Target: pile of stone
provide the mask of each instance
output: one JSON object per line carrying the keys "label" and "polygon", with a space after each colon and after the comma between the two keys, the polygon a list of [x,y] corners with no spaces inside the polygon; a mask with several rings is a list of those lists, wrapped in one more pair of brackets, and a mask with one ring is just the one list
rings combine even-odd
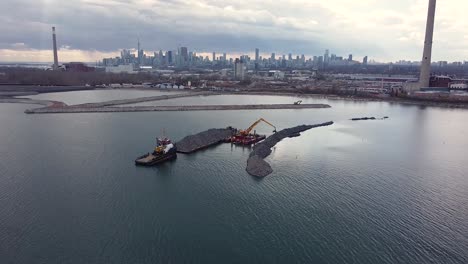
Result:
{"label": "pile of stone", "polygon": [[177,152],[188,154],[208,147],[222,142],[229,137],[234,133],[235,133],[235,129],[229,127],[224,129],[211,129],[201,132],[197,134],[188,136],[176,143],[177,148]]}
{"label": "pile of stone", "polygon": [[389,119],[387,118],[389,117],[385,116],[381,118],[371,117],[369,117],[355,118],[350,119],[353,121],[358,121],[373,120],[380,120]]}
{"label": "pile of stone", "polygon": [[267,138],[262,142],[254,146],[253,150],[250,154],[247,164],[246,170],[250,175],[258,177],[264,177],[272,173],[273,171],[271,167],[264,159],[271,154],[273,147],[284,138],[293,137],[299,136],[301,132],[314,128],[333,125],[332,121],[324,123],[313,125],[303,125],[285,129],[278,132],[272,135]]}

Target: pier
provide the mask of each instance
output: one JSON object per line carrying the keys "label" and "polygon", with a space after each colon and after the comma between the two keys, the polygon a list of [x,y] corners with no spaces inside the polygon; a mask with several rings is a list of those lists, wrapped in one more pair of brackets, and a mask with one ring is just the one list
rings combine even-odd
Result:
{"label": "pier", "polygon": [[300,105],[288,104],[256,104],[254,105],[192,105],[170,106],[135,106],[113,107],[100,107],[78,106],[50,107],[39,108],[37,109],[26,110],[25,113],[30,114],[41,114],[64,113],[103,113],[126,112],[174,111],[202,111],[225,110],[267,110],[290,109],[310,109],[329,108],[332,106],[325,104],[304,104]]}

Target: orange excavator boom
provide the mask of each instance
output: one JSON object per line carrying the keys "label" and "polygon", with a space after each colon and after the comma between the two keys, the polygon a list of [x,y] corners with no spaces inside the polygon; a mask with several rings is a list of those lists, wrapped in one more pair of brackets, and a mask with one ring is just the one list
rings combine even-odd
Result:
{"label": "orange excavator boom", "polygon": [[250,127],[245,130],[241,131],[241,134],[247,135],[248,134],[261,122],[263,121],[264,122],[274,128],[273,132],[276,132],[276,127],[274,125],[262,118],[260,118],[260,119],[253,123]]}

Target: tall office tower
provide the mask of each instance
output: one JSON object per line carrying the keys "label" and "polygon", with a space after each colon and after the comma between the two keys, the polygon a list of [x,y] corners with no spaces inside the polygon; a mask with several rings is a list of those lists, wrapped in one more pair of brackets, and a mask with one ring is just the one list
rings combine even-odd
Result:
{"label": "tall office tower", "polygon": [[292,55],[290,52],[288,55],[288,61],[292,61]]}
{"label": "tall office tower", "polygon": [[182,62],[184,63],[188,61],[188,48],[186,47],[181,47],[180,50],[180,54],[179,54],[181,57]]}
{"label": "tall office tower", "polygon": [[419,83],[420,88],[429,87],[430,83],[431,63],[432,48],[433,36],[435,16],[436,4],[436,0],[429,0],[428,13],[426,27],[426,32],[425,39],[421,69]]}
{"label": "tall office tower", "polygon": [[53,55],[54,59],[53,70],[58,70],[58,53],[57,49],[56,36],[55,27],[52,27],[52,31],[53,47]]}
{"label": "tall office tower", "polygon": [[353,55],[351,54],[349,54],[348,59],[348,61],[353,61]]}
{"label": "tall office tower", "polygon": [[167,51],[166,54],[168,64],[172,65],[174,60],[173,55],[173,51]]}
{"label": "tall office tower", "polygon": [[368,64],[368,56],[365,56],[363,59],[363,64],[366,65]]}
{"label": "tall office tower", "polygon": [[234,65],[234,75],[236,80],[244,80],[245,76],[244,61],[240,59],[236,59]]}
{"label": "tall office tower", "polygon": [[212,62],[215,62],[216,60],[216,54],[214,51],[212,54]]}
{"label": "tall office tower", "polygon": [[324,57],[323,56],[319,56],[318,59],[318,67],[323,67],[324,65],[323,66],[324,62]]}
{"label": "tall office tower", "polygon": [[259,61],[259,50],[257,47],[255,50],[255,62],[258,63]]}
{"label": "tall office tower", "polygon": [[137,49],[137,64],[140,65],[142,64],[142,57],[143,51],[141,50],[140,41],[138,38]]}
{"label": "tall office tower", "polygon": [[275,61],[275,53],[272,53],[271,56],[271,60],[274,61]]}
{"label": "tall office tower", "polygon": [[327,63],[329,62],[329,51],[328,48],[325,52],[324,56],[323,59],[324,57],[324,62]]}

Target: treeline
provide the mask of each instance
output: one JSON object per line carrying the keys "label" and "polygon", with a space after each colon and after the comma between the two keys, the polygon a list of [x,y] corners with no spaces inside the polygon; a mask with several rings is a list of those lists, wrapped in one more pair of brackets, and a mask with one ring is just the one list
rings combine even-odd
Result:
{"label": "treeline", "polygon": [[124,73],[119,74],[100,72],[73,72],[53,71],[29,68],[15,68],[5,67],[0,69],[0,83],[7,84],[30,85],[98,85],[116,83],[132,83],[155,82],[165,81],[158,76],[147,73],[130,74]]}

